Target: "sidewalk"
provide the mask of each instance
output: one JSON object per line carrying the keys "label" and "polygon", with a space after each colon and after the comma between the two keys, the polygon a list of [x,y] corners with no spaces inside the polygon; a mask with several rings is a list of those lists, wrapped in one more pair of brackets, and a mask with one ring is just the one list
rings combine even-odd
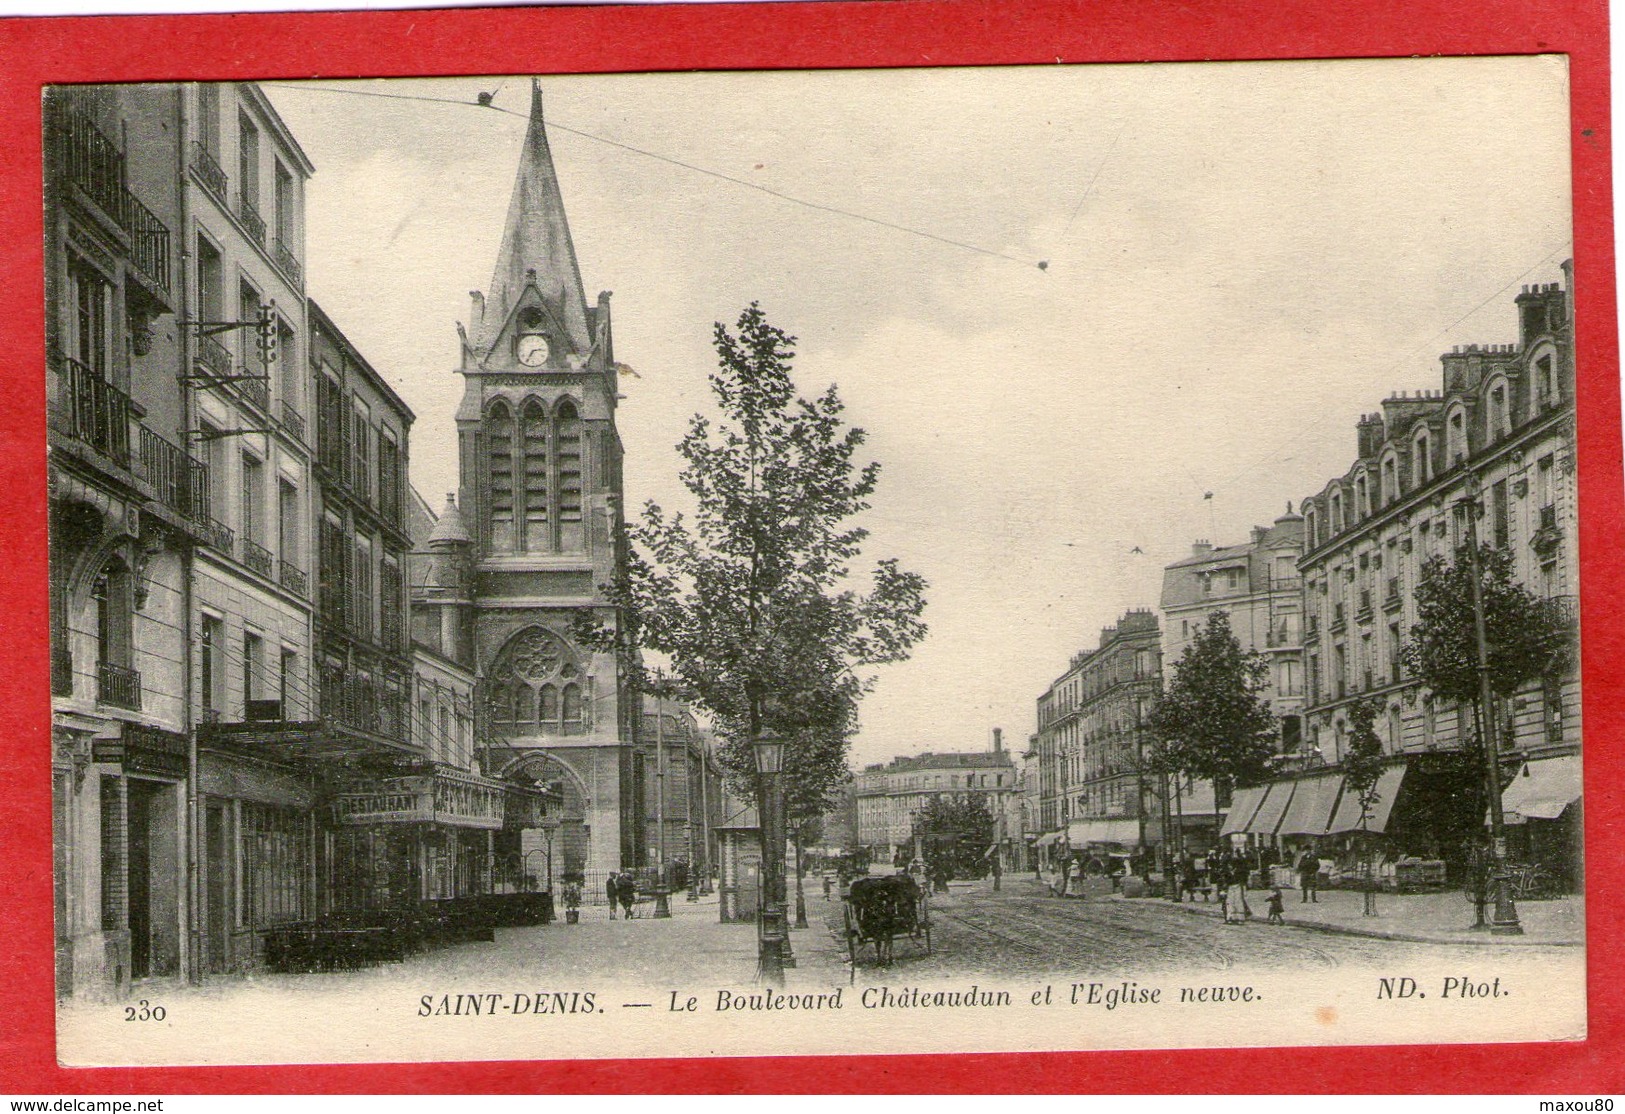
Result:
{"label": "sidewalk", "polygon": [[[1517,908],[1524,935],[1511,937],[1473,929],[1474,908],[1460,890],[1418,894],[1377,893],[1375,917],[1363,915],[1363,893],[1342,889],[1320,891],[1317,903],[1301,903],[1299,893],[1283,891],[1285,901],[1283,919],[1287,925],[1339,933],[1411,942],[1517,945],[1582,946],[1585,938],[1585,900],[1582,894],[1555,900],[1518,902]],[[1219,902],[1188,901],[1176,904],[1161,898],[1126,898],[1113,894],[1112,900],[1133,904],[1156,904],[1190,914],[1221,918]],[[1266,914],[1268,890],[1248,890],[1247,897],[1255,922],[1262,922]]]}

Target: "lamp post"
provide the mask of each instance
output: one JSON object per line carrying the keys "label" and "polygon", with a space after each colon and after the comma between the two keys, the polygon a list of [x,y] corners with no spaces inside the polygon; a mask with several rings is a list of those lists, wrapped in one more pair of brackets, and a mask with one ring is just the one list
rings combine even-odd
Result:
{"label": "lamp post", "polygon": [[784,752],[784,741],[770,732],[762,732],[751,741],[758,776],[763,890],[758,922],[758,974],[761,981],[771,986],[782,986],[784,982],[785,956],[789,941],[786,925],[783,879],[784,855],[784,835],[781,822],[782,790],[780,783]]}
{"label": "lamp post", "polygon": [[1479,485],[1476,475],[1470,472],[1466,476],[1464,507],[1466,512],[1477,671],[1479,680],[1480,722],[1484,745],[1492,847],[1494,859],[1492,884],[1494,900],[1491,930],[1494,934],[1523,935],[1512,894],[1506,864],[1506,844],[1497,735],[1493,704],[1481,583],[1481,571],[1477,527]]}
{"label": "lamp post", "polygon": [[[653,919],[667,919],[671,918],[667,865],[667,839],[665,806],[667,774],[663,727],[665,700],[662,689],[657,687],[656,696],[656,778],[657,782],[656,821],[658,840],[657,872],[654,890],[654,907],[652,915]],[[656,672],[657,681],[664,679]]]}

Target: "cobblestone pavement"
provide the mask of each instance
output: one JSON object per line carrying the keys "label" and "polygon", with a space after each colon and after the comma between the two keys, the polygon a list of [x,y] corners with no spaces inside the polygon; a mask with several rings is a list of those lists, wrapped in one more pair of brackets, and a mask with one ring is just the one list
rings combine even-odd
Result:
{"label": "cobblestone pavement", "polygon": [[[1529,945],[1422,943],[1349,936],[1291,926],[1269,926],[1262,921],[1261,900],[1250,923],[1229,926],[1216,919],[1192,915],[1166,902],[1062,899],[1050,897],[1028,879],[1006,879],[1001,892],[992,892],[991,883],[953,884],[950,894],[931,896],[931,954],[909,939],[896,941],[892,968],[876,968],[872,951],[860,953],[858,982],[959,976],[1023,978],[1052,976],[1105,967],[1130,977],[1169,971],[1217,972],[1239,967],[1313,971],[1349,967],[1414,965],[1426,969],[1514,957],[1527,961],[1546,954],[1571,958],[1574,949]],[[845,952],[841,901],[820,899],[813,903],[820,907],[828,931],[819,946]],[[809,952],[811,942],[797,947]]]}

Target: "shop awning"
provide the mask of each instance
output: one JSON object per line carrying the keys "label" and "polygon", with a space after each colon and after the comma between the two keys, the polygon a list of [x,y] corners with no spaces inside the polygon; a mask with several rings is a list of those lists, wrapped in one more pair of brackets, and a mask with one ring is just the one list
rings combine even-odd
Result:
{"label": "shop awning", "polygon": [[1339,772],[1298,779],[1292,797],[1277,831],[1278,835],[1320,836],[1327,834],[1343,783],[1343,777]]}
{"label": "shop awning", "polygon": [[1275,835],[1293,795],[1295,782],[1276,782],[1268,786],[1266,796],[1245,830],[1249,833],[1270,836]]}
{"label": "shop awning", "polygon": [[1233,797],[1231,806],[1224,823],[1218,832],[1221,836],[1248,831],[1247,826],[1264,800],[1267,793],[1267,785],[1237,790]]}
{"label": "shop awning", "polygon": [[1502,805],[1508,820],[1515,823],[1530,819],[1555,820],[1571,804],[1581,797],[1581,760],[1579,755],[1527,761],[1503,792]]}
{"label": "shop awning", "polygon": [[1039,837],[1034,844],[1035,847],[1041,848],[1050,846],[1054,844],[1061,838],[1062,834],[1060,831],[1056,831],[1047,833]]}
{"label": "shop awning", "polygon": [[[1403,763],[1385,767],[1374,786],[1376,798],[1372,803],[1363,827],[1367,832],[1384,833],[1405,772]],[[1359,798],[1345,786],[1344,792],[1327,834],[1334,834],[1362,830]]]}
{"label": "shop awning", "polygon": [[1067,827],[1068,842],[1074,847],[1082,847],[1088,844],[1108,844],[1137,845],[1140,841],[1140,821],[1132,818],[1109,818],[1105,819],[1088,819],[1073,821]]}

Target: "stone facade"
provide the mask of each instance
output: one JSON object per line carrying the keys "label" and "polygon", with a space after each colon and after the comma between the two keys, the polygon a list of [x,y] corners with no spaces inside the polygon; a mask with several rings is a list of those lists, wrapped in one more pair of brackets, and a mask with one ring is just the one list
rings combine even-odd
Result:
{"label": "stone facade", "polygon": [[916,756],[894,758],[891,763],[867,765],[854,779],[859,844],[870,849],[876,862],[887,861],[912,840],[914,815],[935,798],[947,795],[973,795],[983,797],[995,818],[1004,810],[1006,799],[1016,796],[1016,771],[1010,755],[1001,748],[982,752],[927,752]]}

